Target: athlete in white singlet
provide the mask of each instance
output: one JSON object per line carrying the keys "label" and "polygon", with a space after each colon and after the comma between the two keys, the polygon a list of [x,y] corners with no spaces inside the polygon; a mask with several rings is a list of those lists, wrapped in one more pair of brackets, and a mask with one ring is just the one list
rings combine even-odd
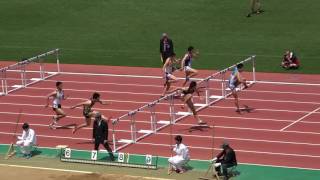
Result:
{"label": "athlete in white singlet", "polygon": [[51,93],[47,95],[47,101],[45,107],[48,107],[49,105],[49,101],[51,97],[53,98],[52,105],[53,110],[55,113],[55,114],[52,119],[53,119],[53,122],[48,126],[52,129],[55,129],[58,124],[58,121],[62,118],[66,116],[65,112],[62,110],[61,101],[66,99],[66,98],[64,94],[63,87],[63,83],[59,81],[57,82],[56,83],[56,90]]}

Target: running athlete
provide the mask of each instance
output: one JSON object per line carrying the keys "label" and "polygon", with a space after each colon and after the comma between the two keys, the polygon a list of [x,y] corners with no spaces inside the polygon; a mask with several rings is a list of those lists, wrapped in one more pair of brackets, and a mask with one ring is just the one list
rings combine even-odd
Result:
{"label": "running athlete", "polygon": [[184,56],[182,60],[181,61],[181,69],[179,70],[183,70],[185,73],[186,78],[184,83],[183,86],[187,85],[186,84],[190,79],[192,77],[196,76],[198,73],[198,71],[192,68],[191,67],[194,56],[195,57],[200,53],[197,51],[195,51],[193,46],[189,46],[191,47],[188,47],[187,52]]}
{"label": "running athlete", "polygon": [[231,91],[233,96],[235,99],[236,112],[240,113],[241,111],[239,105],[238,95],[237,92],[236,88],[241,84],[243,84],[246,89],[248,86],[246,82],[246,79],[241,77],[241,74],[240,74],[243,70],[243,66],[244,66],[241,62],[240,64],[236,64],[238,65],[233,69],[233,71],[230,76],[229,82],[228,83],[228,87],[229,87]]}
{"label": "running athlete", "polygon": [[83,128],[91,125],[91,118],[95,117],[96,113],[96,111],[93,111],[92,108],[95,104],[96,103],[98,102],[103,105],[106,105],[111,104],[100,100],[100,94],[96,92],[95,92],[90,99],[84,102],[79,103],[74,106],[70,107],[72,109],[77,108],[75,107],[83,106],[83,115],[85,118],[85,123],[84,123],[80,125],[75,127],[73,131],[73,134],[78,130],[81,128]]}
{"label": "running athlete", "polygon": [[174,64],[180,60],[175,59],[176,55],[175,53],[172,53],[170,57],[167,58],[165,63],[164,64],[162,70],[163,68],[164,78],[165,78],[164,89],[162,95],[163,97],[170,88],[172,83],[176,83],[177,82],[177,78],[173,75],[174,68]]}
{"label": "running athlete", "polygon": [[192,112],[195,119],[197,120],[198,124],[199,125],[203,125],[207,123],[205,122],[203,122],[199,117],[194,106],[193,99],[193,93],[195,93],[195,91],[200,98],[201,98],[200,91],[201,87],[197,87],[197,83],[195,81],[191,81],[191,82],[188,88],[184,87],[185,88],[178,88],[172,92],[176,91],[180,91],[181,95],[181,99],[189,108]]}
{"label": "running athlete", "polygon": [[64,111],[62,109],[61,102],[62,100],[66,100],[66,98],[64,94],[63,87],[63,83],[59,81],[57,82],[56,83],[56,90],[51,93],[47,95],[47,99],[45,107],[48,107],[49,105],[49,101],[52,96],[53,100],[53,105],[52,103],[53,111],[54,111],[56,115],[54,115],[52,119],[54,121],[48,126],[52,129],[56,129],[58,122],[61,118],[66,117],[66,115]]}

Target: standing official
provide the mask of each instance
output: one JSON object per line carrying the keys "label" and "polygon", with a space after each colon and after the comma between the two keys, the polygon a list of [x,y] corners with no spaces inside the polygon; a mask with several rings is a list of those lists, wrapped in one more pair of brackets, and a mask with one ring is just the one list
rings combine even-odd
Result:
{"label": "standing official", "polygon": [[173,55],[174,51],[173,43],[171,39],[170,40],[168,36],[165,32],[164,34],[163,32],[162,37],[160,40],[160,57],[163,65],[164,64],[165,64],[167,58]]}
{"label": "standing official", "polygon": [[94,147],[94,148],[97,152],[99,149],[100,144],[102,144],[108,152],[111,160],[114,161],[114,156],[110,147],[108,143],[108,123],[103,119],[101,114],[98,112],[96,112],[95,119],[93,126],[93,131]]}

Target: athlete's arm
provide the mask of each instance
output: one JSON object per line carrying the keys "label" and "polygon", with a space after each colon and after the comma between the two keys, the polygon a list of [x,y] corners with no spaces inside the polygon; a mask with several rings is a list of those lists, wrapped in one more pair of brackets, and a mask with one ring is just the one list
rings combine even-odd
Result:
{"label": "athlete's arm", "polygon": [[243,81],[241,77],[239,72],[237,72],[236,76],[237,80],[239,83],[243,83]]}
{"label": "athlete's arm", "polygon": [[56,91],[51,92],[53,93],[48,94],[46,99],[46,103],[45,107],[48,107],[49,105],[49,101],[51,96],[52,97],[56,96]]}
{"label": "athlete's arm", "polygon": [[183,70],[185,63],[185,61],[188,55],[186,54],[181,61],[181,69],[179,70]]}
{"label": "athlete's arm", "polygon": [[164,64],[162,70],[163,68],[163,72],[165,72],[165,68],[168,66],[169,62],[168,58],[167,58]]}
{"label": "athlete's arm", "polygon": [[193,57],[197,58],[199,54],[199,50],[195,50],[194,54],[193,52]]}
{"label": "athlete's arm", "polygon": [[86,105],[90,105],[91,104],[89,100],[87,100],[87,101],[79,103],[75,105],[70,107],[70,109],[73,109],[80,106]]}

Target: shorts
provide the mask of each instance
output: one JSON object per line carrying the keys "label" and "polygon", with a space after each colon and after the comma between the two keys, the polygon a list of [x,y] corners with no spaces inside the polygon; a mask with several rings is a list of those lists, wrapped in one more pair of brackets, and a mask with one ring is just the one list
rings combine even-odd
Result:
{"label": "shorts", "polygon": [[55,111],[57,109],[61,109],[62,108],[61,104],[53,104],[53,110]]}
{"label": "shorts", "polygon": [[173,79],[172,77],[174,76],[170,73],[165,73],[165,77],[164,77],[166,81]]}
{"label": "shorts", "polygon": [[83,116],[86,118],[90,118],[90,113],[93,111],[89,110],[91,111],[83,111]]}
{"label": "shorts", "polygon": [[239,84],[238,81],[236,81],[232,83],[229,81],[228,86],[229,87],[231,91],[235,90]]}
{"label": "shorts", "polygon": [[193,69],[189,66],[184,66],[184,71],[186,72],[187,71],[191,71]]}

